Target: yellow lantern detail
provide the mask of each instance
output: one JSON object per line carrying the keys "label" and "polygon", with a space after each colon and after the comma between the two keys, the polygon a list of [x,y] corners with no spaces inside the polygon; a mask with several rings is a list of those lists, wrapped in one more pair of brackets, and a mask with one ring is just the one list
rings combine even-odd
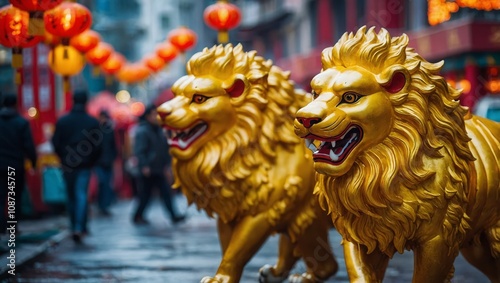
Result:
{"label": "yellow lantern detail", "polygon": [[49,52],[48,56],[48,60],[50,68],[57,74],[63,76],[64,82],[63,88],[66,93],[70,90],[69,77],[77,74],[81,72],[84,67],[86,63],[85,57],[81,54],[78,50],[71,46],[65,46],[59,45]]}

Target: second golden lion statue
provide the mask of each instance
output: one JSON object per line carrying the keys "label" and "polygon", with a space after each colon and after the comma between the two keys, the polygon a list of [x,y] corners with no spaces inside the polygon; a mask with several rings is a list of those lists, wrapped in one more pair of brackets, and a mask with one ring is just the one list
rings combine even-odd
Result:
{"label": "second golden lion statue", "polygon": [[187,75],[177,80],[172,89],[176,97],[157,108],[161,122],[169,131],[176,187],[180,187],[190,203],[194,203],[210,215],[217,215],[218,231],[223,254],[216,276],[203,278],[202,282],[238,283],[244,267],[271,234],[281,233],[278,263],[273,267],[267,266],[261,270],[261,282],[281,282],[300,256],[306,261],[307,271],[304,275],[295,275],[292,282],[315,282],[327,278],[336,272],[337,265],[328,243],[329,220],[325,212],[319,207],[317,197],[313,195],[315,179],[311,155],[302,142],[293,132],[293,118],[296,111],[311,99],[296,92],[288,74],[253,52],[243,52],[241,45],[235,47],[219,45],[195,54],[187,64]]}
{"label": "second golden lion statue", "polygon": [[344,238],[344,252],[350,282],[381,282],[390,259],[396,252],[402,253],[405,249],[414,251],[413,283],[444,282],[450,280],[454,272],[453,263],[460,250],[468,261],[480,270],[493,282],[500,282],[500,124],[489,120],[467,114],[467,109],[459,105],[460,92],[452,88],[439,73],[442,63],[428,63],[408,46],[408,36],[391,37],[384,28],[377,34],[373,29],[367,30],[363,27],[356,33],[345,34],[334,47],[325,49],[322,54],[322,71],[312,79],[311,85],[315,99],[296,113],[295,133],[311,142],[318,140],[321,144],[314,152],[315,169],[319,172],[318,184],[321,204],[330,211],[335,226]]}

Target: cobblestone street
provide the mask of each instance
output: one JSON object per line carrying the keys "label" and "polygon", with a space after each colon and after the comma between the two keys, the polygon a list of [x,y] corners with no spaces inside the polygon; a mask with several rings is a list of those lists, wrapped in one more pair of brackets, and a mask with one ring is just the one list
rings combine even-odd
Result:
{"label": "cobblestone street", "polygon": [[[130,200],[119,203],[112,208],[113,214],[112,218],[94,217],[90,221],[91,235],[85,239],[84,245],[77,246],[68,238],[58,246],[51,249],[33,263],[22,268],[15,277],[10,277],[7,282],[32,282],[65,283],[101,282],[196,283],[204,276],[214,274],[221,258],[214,220],[199,212],[193,206],[188,209],[188,221],[177,226],[172,226],[157,201],[153,203],[147,215],[152,225],[144,226],[134,226],[130,221],[130,214],[133,204]],[[277,253],[278,237],[271,237],[246,267],[241,283],[258,283],[258,268],[267,263],[274,263]],[[412,263],[413,261],[411,252],[403,255],[396,255],[389,265],[384,282],[411,282]],[[456,275],[453,282],[460,283],[481,283],[489,281],[476,270],[465,263],[461,257],[456,260]],[[330,240],[340,264],[340,269],[336,276],[327,282],[348,282],[338,233],[332,230],[330,234]],[[181,210],[185,212],[186,206],[184,199],[180,196],[178,203]],[[303,263],[299,262],[294,271],[303,272],[305,268]]]}

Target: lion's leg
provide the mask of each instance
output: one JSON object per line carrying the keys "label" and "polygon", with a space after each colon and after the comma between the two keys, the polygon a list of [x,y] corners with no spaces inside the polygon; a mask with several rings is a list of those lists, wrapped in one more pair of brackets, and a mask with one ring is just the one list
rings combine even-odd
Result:
{"label": "lion's leg", "polygon": [[336,273],[338,269],[338,264],[333,254],[328,238],[328,231],[331,226],[328,222],[319,220],[317,219],[311,224],[298,240],[297,244],[303,256],[303,259],[307,267],[307,273],[300,275],[293,275],[289,278],[291,282],[321,282],[327,279]]}
{"label": "lion's leg", "polygon": [[492,256],[491,241],[495,242],[495,238],[498,241],[500,237],[500,233],[495,237],[488,237],[481,239],[481,245],[472,245],[461,249],[462,254],[466,260],[483,273],[493,282],[498,283],[500,282],[500,258],[496,258]]}
{"label": "lion's leg", "polygon": [[234,228],[231,239],[223,255],[220,265],[214,278],[207,278],[202,279],[202,282],[210,282],[233,283],[239,282],[241,276],[245,265],[259,249],[270,235],[273,229],[273,228],[267,219],[265,214],[261,214],[256,216],[248,216],[242,219]]}
{"label": "lion's leg", "polygon": [[277,263],[274,266],[268,265],[263,266],[259,272],[260,274],[260,282],[281,282],[288,277],[289,273],[299,258],[299,257],[294,254],[295,247],[291,240],[289,236],[285,234],[281,234],[279,242],[279,251]]}
{"label": "lion's leg", "polygon": [[441,283],[446,282],[449,274],[452,269],[454,260],[458,254],[458,250],[454,251],[450,251],[448,246],[443,238],[438,235],[430,240],[419,244],[414,250],[414,262],[413,283]]}
{"label": "lion's leg", "polygon": [[219,217],[217,220],[217,226],[219,238],[219,241],[221,246],[222,254],[224,254],[228,246],[232,236],[233,232],[233,228],[230,224],[226,223],[224,223]]}
{"label": "lion's leg", "polygon": [[366,246],[357,245],[345,240],[343,242],[345,259],[347,271],[349,276],[350,282],[382,282],[390,259],[388,256],[377,249],[368,255]]}

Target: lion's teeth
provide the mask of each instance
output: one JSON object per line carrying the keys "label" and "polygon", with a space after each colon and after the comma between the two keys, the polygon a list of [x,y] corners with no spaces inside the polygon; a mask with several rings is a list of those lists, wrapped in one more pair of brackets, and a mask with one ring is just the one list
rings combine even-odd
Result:
{"label": "lion's teeth", "polygon": [[178,140],[178,144],[181,149],[185,149],[187,147],[187,143],[184,141],[180,139]]}
{"label": "lion's teeth", "polygon": [[339,160],[339,156],[334,153],[333,149],[330,149],[330,151],[329,156],[332,161],[337,161]]}
{"label": "lion's teeth", "polygon": [[334,148],[335,148],[336,144],[336,141],[332,141],[331,143],[331,147]]}
{"label": "lion's teeth", "polygon": [[320,145],[320,147],[322,147],[327,143],[324,141],[322,141]]}
{"label": "lion's teeth", "polygon": [[313,140],[311,139],[305,139],[306,145],[313,153],[317,151],[317,147],[313,144]]}

